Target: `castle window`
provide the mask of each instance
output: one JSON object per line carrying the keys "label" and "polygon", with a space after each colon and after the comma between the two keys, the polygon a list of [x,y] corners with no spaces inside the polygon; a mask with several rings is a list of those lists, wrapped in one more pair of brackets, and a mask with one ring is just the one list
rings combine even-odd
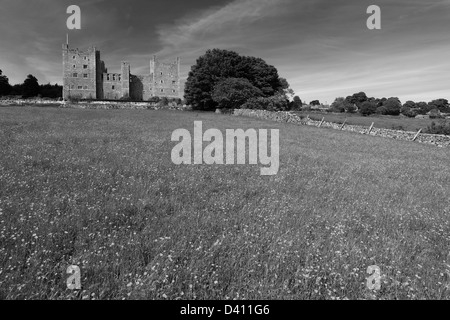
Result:
{"label": "castle window", "polygon": [[176,93],[176,90],[172,90],[173,93]]}
{"label": "castle window", "polygon": [[73,77],[76,78],[78,77],[78,74],[77,73],[73,73]]}
{"label": "castle window", "polygon": [[88,65],[83,65],[83,69],[87,69],[88,67]]}
{"label": "castle window", "polygon": [[76,59],[76,56],[73,56],[73,59]]}
{"label": "castle window", "polygon": [[160,92],[164,92],[164,89],[161,89]]}
{"label": "castle window", "polygon": [[121,81],[121,75],[119,75],[118,78],[119,81]]}
{"label": "castle window", "polygon": [[83,76],[84,78],[88,78],[88,74],[83,74]]}
{"label": "castle window", "polygon": [[78,86],[78,89],[83,89],[83,87],[82,86]]}
{"label": "castle window", "polygon": [[160,81],[162,85],[164,82],[163,80]]}
{"label": "castle window", "polygon": [[76,65],[73,65],[73,69],[77,68],[76,67]]}
{"label": "castle window", "polygon": [[70,89],[74,89],[75,87],[76,86],[72,85],[71,84]]}
{"label": "castle window", "polygon": [[107,74],[107,81],[110,81],[110,76],[111,75]]}
{"label": "castle window", "polygon": [[116,79],[116,77],[117,76],[113,75],[113,81],[117,80]]}
{"label": "castle window", "polygon": [[172,84],[175,85],[176,83],[176,81],[172,81]]}
{"label": "castle window", "polygon": [[113,91],[115,88],[115,86],[113,84],[112,87]]}
{"label": "castle window", "polygon": [[84,57],[84,60],[88,59],[86,58],[88,57]]}

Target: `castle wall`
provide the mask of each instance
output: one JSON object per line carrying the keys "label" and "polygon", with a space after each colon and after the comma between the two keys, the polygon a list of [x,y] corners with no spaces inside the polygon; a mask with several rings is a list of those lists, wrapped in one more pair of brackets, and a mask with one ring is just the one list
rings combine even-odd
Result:
{"label": "castle wall", "polygon": [[103,91],[103,99],[110,100],[118,100],[122,98],[123,97],[122,92],[123,87],[122,86],[122,75],[118,73],[104,73],[102,74],[103,84],[102,83]]}
{"label": "castle wall", "polygon": [[153,79],[151,75],[131,75],[130,80],[130,95],[133,100],[138,100],[147,101],[153,96],[152,83],[152,79]]}

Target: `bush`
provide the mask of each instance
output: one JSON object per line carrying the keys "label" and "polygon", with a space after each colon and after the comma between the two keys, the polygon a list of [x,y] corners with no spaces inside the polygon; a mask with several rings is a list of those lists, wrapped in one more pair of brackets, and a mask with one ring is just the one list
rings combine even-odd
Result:
{"label": "bush", "polygon": [[285,111],[289,109],[289,102],[284,95],[277,95],[269,97],[262,97],[250,98],[247,102],[242,105],[241,109],[255,109],[271,111]]}
{"label": "bush", "polygon": [[310,112],[312,110],[311,106],[305,106],[300,109],[305,112]]}
{"label": "bush", "polygon": [[150,97],[148,101],[151,102],[156,103],[160,102],[161,99],[157,96],[153,96],[155,97]]}
{"label": "bush", "polygon": [[345,109],[343,105],[333,106],[333,105],[325,111],[328,111],[326,112],[341,113],[345,112]]}
{"label": "bush", "polygon": [[69,102],[77,104],[75,103],[77,103],[82,100],[82,99],[81,95],[70,95],[67,99]]}
{"label": "bush", "polygon": [[438,119],[445,118],[439,113],[441,112],[437,109],[434,109],[430,110],[428,114],[429,114],[430,119]]}
{"label": "bush", "polygon": [[450,135],[450,123],[446,121],[440,122],[442,123],[437,124],[433,121],[430,126],[429,125],[425,131],[425,133],[435,134]]}
{"label": "bush", "polygon": [[380,108],[379,106],[376,110],[376,114],[382,115],[386,115],[388,111],[386,107],[382,106]]}
{"label": "bush", "polygon": [[250,81],[244,78],[226,78],[215,85],[212,95],[212,99],[218,104],[218,108],[238,109],[249,99],[263,96],[262,91],[251,84]]}
{"label": "bush", "polygon": [[169,102],[169,99],[166,97],[162,97],[164,98],[161,98],[160,102],[161,106],[168,106]]}
{"label": "bush", "polygon": [[405,116],[412,118],[416,117],[419,113],[419,109],[415,108],[411,108],[405,105],[401,108],[401,114],[403,114]]}

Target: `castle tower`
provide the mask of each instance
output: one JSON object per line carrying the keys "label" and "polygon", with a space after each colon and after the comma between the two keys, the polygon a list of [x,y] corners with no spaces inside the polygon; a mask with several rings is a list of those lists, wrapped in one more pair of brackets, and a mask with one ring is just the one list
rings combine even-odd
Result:
{"label": "castle tower", "polygon": [[127,62],[122,62],[121,67],[121,71],[122,91],[122,97],[127,98],[131,97],[130,96],[130,64]]}
{"label": "castle tower", "polygon": [[89,99],[97,99],[97,87],[98,83],[97,76],[97,66],[100,55],[96,48],[92,47],[85,51],[81,51],[78,49],[71,49],[67,43],[62,45],[63,65],[63,98],[66,100],[70,98]]}
{"label": "castle tower", "polygon": [[180,98],[180,76],[179,78],[181,60],[182,59],[178,58],[174,61],[169,63],[161,62],[155,55],[150,62],[150,68],[152,79],[152,91],[154,96],[174,98]]}

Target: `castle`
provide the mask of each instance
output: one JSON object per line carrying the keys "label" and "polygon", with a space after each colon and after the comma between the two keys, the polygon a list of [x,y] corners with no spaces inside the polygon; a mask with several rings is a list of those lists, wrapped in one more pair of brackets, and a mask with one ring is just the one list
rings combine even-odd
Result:
{"label": "castle", "polygon": [[111,100],[130,99],[140,101],[147,101],[152,97],[156,97],[181,98],[182,93],[180,85],[180,57],[171,63],[166,63],[160,62],[156,56],[152,57],[149,67],[149,74],[145,75],[134,75],[130,73],[130,64],[127,62],[121,62],[121,69],[120,73],[109,73],[104,63],[100,58],[100,52],[95,47],[91,47],[85,51],[81,51],[78,49],[71,49],[68,44],[63,44],[63,97],[65,101],[71,98],[86,99]]}

